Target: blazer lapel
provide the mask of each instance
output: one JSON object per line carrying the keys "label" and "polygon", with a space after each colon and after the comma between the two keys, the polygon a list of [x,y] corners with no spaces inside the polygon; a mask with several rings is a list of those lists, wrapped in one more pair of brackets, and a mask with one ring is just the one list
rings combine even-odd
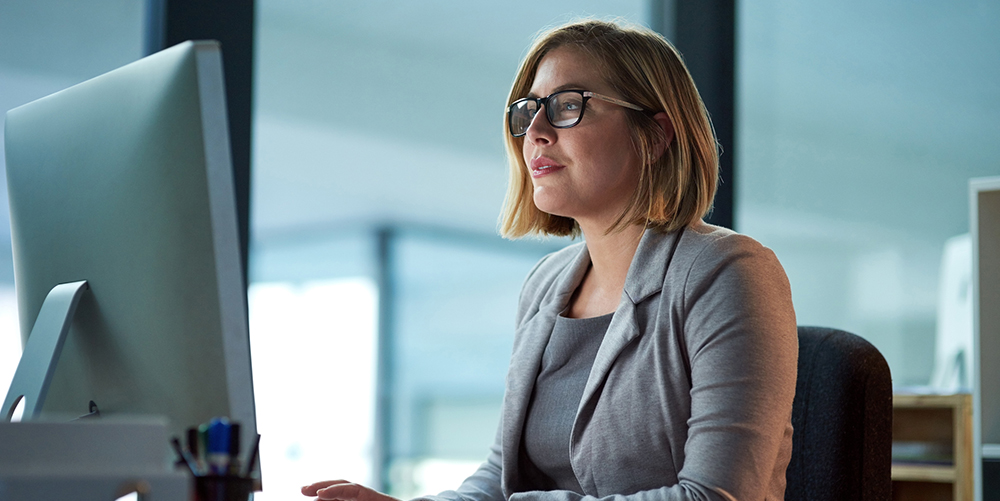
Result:
{"label": "blazer lapel", "polygon": [[[541,302],[538,312],[518,328],[507,381],[505,404],[502,415],[502,489],[506,496],[522,490],[518,473],[518,458],[523,427],[535,380],[540,370],[541,358],[549,339],[558,314],[564,310],[590,264],[590,258],[585,246],[581,246],[581,252],[556,282]],[[620,352],[634,339],[640,335],[636,314],[636,305],[661,289],[672,252],[682,232],[664,234],[648,229],[644,234],[629,269],[621,300],[597,354],[583,394],[571,437],[571,459],[581,485],[587,493],[598,492],[591,475],[577,469],[578,465],[572,453],[573,445],[579,442],[581,413],[589,400],[597,397],[596,392],[607,376]],[[663,252],[664,245],[672,249],[665,259]]]}
{"label": "blazer lapel", "polygon": [[556,280],[553,286],[543,299],[537,312],[520,326],[515,333],[515,344],[508,373],[504,408],[502,415],[502,457],[503,471],[502,488],[507,495],[520,490],[517,464],[523,427],[535,380],[540,370],[541,359],[558,315],[564,310],[590,264],[590,258],[585,246],[581,246],[581,251],[574,260]]}
{"label": "blazer lapel", "polygon": [[[597,354],[581,399],[571,437],[571,445],[578,442],[583,429],[577,425],[580,421],[581,414],[590,400],[597,397],[596,392],[602,385],[618,356],[625,347],[641,334],[636,313],[637,305],[662,289],[670,258],[683,231],[664,234],[647,228],[641,240],[629,269],[621,299]],[[585,486],[580,478],[582,487],[590,493],[593,486]],[[663,251],[664,247],[671,249],[665,258]]]}

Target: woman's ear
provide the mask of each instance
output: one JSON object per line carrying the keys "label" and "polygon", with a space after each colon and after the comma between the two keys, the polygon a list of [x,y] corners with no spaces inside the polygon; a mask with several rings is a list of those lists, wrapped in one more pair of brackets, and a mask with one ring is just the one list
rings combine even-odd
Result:
{"label": "woman's ear", "polygon": [[660,138],[654,146],[654,157],[657,161],[661,157],[672,142],[674,138],[674,128],[671,120],[665,112],[659,112],[654,115],[653,118],[659,125],[661,130]]}

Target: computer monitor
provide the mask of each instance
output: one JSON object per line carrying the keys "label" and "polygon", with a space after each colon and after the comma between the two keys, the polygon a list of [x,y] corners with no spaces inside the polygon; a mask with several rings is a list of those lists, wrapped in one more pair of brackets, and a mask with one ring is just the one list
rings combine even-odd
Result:
{"label": "computer monitor", "polygon": [[5,142],[15,280],[22,346],[27,344],[45,297],[56,285],[85,280],[91,289],[81,295],[40,412],[41,419],[64,419],[88,414],[93,400],[101,415],[162,415],[170,420],[170,432],[181,437],[186,429],[222,415],[242,423],[243,451],[247,451],[256,431],[245,292],[239,243],[220,48],[218,42],[186,42],[6,113]]}

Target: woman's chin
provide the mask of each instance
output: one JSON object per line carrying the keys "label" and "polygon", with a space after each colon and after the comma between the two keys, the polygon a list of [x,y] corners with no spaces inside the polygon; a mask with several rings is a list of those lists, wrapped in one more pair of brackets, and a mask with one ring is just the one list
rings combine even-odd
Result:
{"label": "woman's chin", "polygon": [[556,216],[571,217],[567,213],[567,209],[565,201],[555,193],[551,188],[543,187],[536,187],[533,194],[533,200],[537,209],[548,214]]}
{"label": "woman's chin", "polygon": [[541,204],[536,200],[535,204],[538,209],[543,212],[553,216],[568,217],[572,217],[565,212],[567,211],[560,210],[558,204]]}

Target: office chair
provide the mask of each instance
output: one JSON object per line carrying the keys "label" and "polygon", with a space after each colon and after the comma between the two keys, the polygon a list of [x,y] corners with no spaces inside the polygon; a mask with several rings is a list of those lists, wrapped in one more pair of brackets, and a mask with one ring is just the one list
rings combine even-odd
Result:
{"label": "office chair", "polygon": [[798,375],[792,413],[792,423],[794,428],[792,457],[786,473],[785,501],[855,500],[860,501],[889,500],[891,495],[891,476],[892,388],[889,367],[877,349],[861,337],[836,329],[799,326],[798,331],[799,344]]}

